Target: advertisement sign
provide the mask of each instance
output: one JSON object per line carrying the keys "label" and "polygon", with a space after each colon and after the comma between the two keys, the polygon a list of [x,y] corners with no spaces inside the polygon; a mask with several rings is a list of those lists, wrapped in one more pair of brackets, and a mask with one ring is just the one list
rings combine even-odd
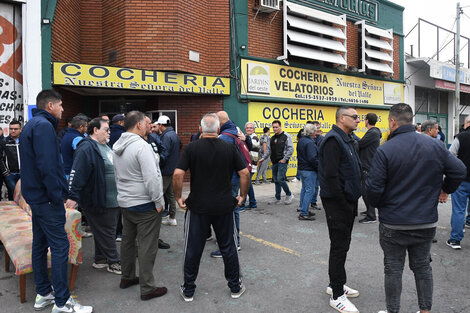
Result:
{"label": "advertisement sign", "polygon": [[[454,82],[450,82],[439,80],[435,80],[435,87],[439,89],[450,90],[455,91],[456,87],[455,83]],[[460,87],[460,92],[465,93],[470,93],[470,86],[461,84]]]}
{"label": "advertisement sign", "polygon": [[53,84],[82,87],[125,89],[166,92],[201,94],[230,95],[230,79],[225,77],[207,76],[147,70],[114,67],[71,63],[54,62],[53,67]]}
{"label": "advertisement sign", "polygon": [[0,3],[0,126],[5,136],[8,135],[8,131],[9,123],[15,118],[23,123],[23,90],[22,55],[22,25],[21,6],[4,3]]}
{"label": "advertisement sign", "polygon": [[[260,137],[263,133],[263,127],[271,127],[271,136],[274,134],[272,130],[272,121],[276,120],[280,120],[283,131],[284,131],[292,137],[296,149],[297,138],[297,134],[305,125],[307,121],[316,121],[320,122],[321,129],[324,135],[330,130],[335,121],[335,116],[337,107],[329,106],[303,105],[298,105],[260,102],[250,102],[248,106],[248,120],[254,124],[256,134]],[[364,109],[358,108],[357,110],[361,120],[355,133],[357,136],[362,137],[367,131],[364,121],[367,113],[375,113],[378,117],[378,121],[376,125],[382,132],[381,143],[385,142],[389,132],[388,127],[388,110],[368,109]],[[297,155],[295,151],[288,166],[287,176],[295,176],[297,171]],[[267,175],[271,175],[270,168]]]}
{"label": "advertisement sign", "polygon": [[241,64],[241,94],[277,98],[282,98],[288,100],[309,100],[317,102],[349,104],[352,105],[381,105],[394,104],[399,102],[403,102],[404,97],[403,88],[403,84],[375,80],[353,76],[342,75],[261,62],[242,59]]}

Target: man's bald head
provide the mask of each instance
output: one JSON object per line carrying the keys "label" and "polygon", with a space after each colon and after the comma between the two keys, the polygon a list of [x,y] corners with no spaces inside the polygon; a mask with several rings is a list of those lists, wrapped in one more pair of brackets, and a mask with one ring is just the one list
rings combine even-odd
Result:
{"label": "man's bald head", "polygon": [[229,122],[229,117],[227,113],[228,112],[222,111],[220,111],[215,114],[218,116],[220,124],[221,125],[225,124],[228,120]]}

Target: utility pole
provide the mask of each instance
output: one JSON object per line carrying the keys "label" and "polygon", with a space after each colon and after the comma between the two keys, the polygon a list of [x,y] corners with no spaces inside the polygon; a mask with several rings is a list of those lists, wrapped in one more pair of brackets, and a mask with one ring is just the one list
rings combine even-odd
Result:
{"label": "utility pole", "polygon": [[456,25],[457,29],[456,31],[455,46],[456,46],[455,51],[456,72],[455,85],[456,87],[455,92],[455,105],[454,126],[454,136],[458,134],[460,121],[459,117],[460,115],[460,15],[464,12],[460,6],[460,2],[457,3]]}

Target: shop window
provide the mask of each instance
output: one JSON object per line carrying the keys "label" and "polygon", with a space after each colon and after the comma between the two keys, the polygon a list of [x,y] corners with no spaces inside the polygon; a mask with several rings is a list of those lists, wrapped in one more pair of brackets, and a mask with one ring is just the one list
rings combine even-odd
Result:
{"label": "shop window", "polygon": [[428,102],[429,106],[428,108],[428,112],[433,113],[438,113],[438,112],[439,92],[437,90],[433,90],[429,89],[428,92]]}
{"label": "shop window", "polygon": [[135,99],[118,98],[114,99],[107,99],[99,100],[99,107],[100,115],[106,114],[109,115],[113,115],[123,113],[127,113],[131,111],[136,110],[143,112],[145,112],[145,109],[147,101],[144,99]]}
{"label": "shop window", "polygon": [[147,111],[146,113],[150,118],[152,122],[154,122],[158,120],[159,116],[164,115],[168,116],[169,117],[171,121],[171,125],[174,129],[177,134],[178,132],[177,128],[178,124],[177,115],[177,111],[175,110],[157,110],[155,111]]}
{"label": "shop window", "polygon": [[428,112],[428,99],[427,95],[426,90],[425,88],[417,87],[415,87],[415,109],[416,113],[424,113]]}
{"label": "shop window", "polygon": [[448,93],[446,92],[440,91],[439,94],[439,113],[442,114],[447,114],[448,112]]}

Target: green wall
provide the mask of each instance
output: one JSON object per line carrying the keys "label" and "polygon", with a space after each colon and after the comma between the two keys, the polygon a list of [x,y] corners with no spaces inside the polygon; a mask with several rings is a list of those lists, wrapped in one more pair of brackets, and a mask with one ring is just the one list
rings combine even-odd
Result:
{"label": "green wall", "polygon": [[57,0],[41,0],[41,11],[42,19],[48,18],[51,22],[48,24],[41,24],[42,48],[41,47],[42,63],[42,85],[43,89],[49,89],[52,87],[52,83],[51,49],[52,45],[51,41],[52,37],[52,24],[54,16]]}

